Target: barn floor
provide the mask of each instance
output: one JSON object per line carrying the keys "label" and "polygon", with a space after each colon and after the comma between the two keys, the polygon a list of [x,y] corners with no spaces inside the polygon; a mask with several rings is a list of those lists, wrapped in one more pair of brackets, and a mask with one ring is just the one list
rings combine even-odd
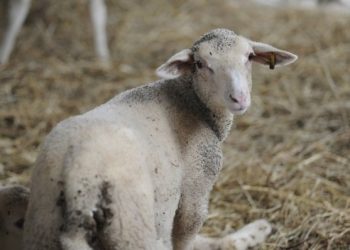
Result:
{"label": "barn floor", "polygon": [[[320,11],[272,8],[243,5],[231,0],[212,1],[196,0],[163,1],[159,0],[108,0],[110,16],[108,30],[113,62],[110,68],[95,61],[87,4],[84,0],[66,1],[43,0],[35,1],[9,64],[0,67],[0,184],[17,183],[28,185],[30,172],[38,152],[38,146],[55,124],[66,117],[86,111],[104,102],[119,92],[156,79],[154,69],[175,52],[187,47],[204,32],[216,27],[225,27],[258,41],[263,41],[299,54],[299,61],[291,66],[272,71],[260,66],[255,66],[252,107],[246,114],[235,119],[235,126],[224,146],[225,157],[224,168],[211,196],[210,213],[202,232],[211,235],[224,235],[257,218],[266,218],[275,226],[275,232],[261,249],[350,249],[350,127],[350,15]],[[0,11],[0,28],[4,28],[3,7]]]}

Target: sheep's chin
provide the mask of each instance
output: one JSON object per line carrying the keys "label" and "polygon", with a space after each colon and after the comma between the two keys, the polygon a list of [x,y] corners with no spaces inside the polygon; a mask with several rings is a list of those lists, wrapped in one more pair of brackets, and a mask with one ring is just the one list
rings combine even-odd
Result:
{"label": "sheep's chin", "polygon": [[238,109],[229,109],[232,114],[237,115],[242,115],[247,111],[247,107],[246,109],[236,110]]}

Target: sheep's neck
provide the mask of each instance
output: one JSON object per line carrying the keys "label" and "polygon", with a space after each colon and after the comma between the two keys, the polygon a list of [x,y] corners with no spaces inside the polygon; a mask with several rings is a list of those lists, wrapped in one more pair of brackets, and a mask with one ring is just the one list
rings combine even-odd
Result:
{"label": "sheep's neck", "polygon": [[202,104],[206,106],[210,111],[210,117],[208,118],[208,122],[214,131],[217,135],[220,141],[225,140],[231,128],[233,120],[233,114],[225,107],[220,106],[213,102],[209,92],[204,89],[198,81],[193,78],[191,82],[193,82],[193,86],[195,94],[197,95]]}

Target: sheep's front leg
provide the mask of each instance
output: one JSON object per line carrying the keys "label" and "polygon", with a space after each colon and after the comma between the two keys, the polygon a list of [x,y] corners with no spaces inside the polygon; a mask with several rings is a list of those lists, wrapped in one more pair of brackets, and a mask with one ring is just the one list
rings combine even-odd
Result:
{"label": "sheep's front leg", "polygon": [[177,211],[175,216],[172,236],[173,242],[173,250],[192,250],[195,239],[197,234],[201,228],[204,221],[207,215],[208,196],[202,197],[200,195],[196,196],[196,191],[191,194],[186,194],[182,195]]}
{"label": "sheep's front leg", "polygon": [[222,238],[214,238],[197,235],[205,219],[207,212],[207,199],[202,199],[200,203],[198,199],[199,198],[183,196],[180,205],[175,217],[173,232],[173,242],[174,250],[244,250],[257,245],[263,243],[271,232],[271,225],[265,220],[258,220],[245,226],[236,232],[228,235]]}
{"label": "sheep's front leg", "polygon": [[31,0],[9,0],[9,12],[8,25],[0,50],[0,65],[7,62],[12,51],[15,43],[16,38],[26,18],[31,4]]}
{"label": "sheep's front leg", "polygon": [[195,240],[194,245],[194,250],[245,250],[249,247],[253,247],[264,242],[269,234],[271,233],[271,225],[267,221],[262,219],[253,222],[245,226],[236,232],[228,235],[222,238],[214,238],[206,237],[198,235]]}
{"label": "sheep's front leg", "polygon": [[98,58],[104,62],[108,62],[109,60],[109,51],[107,41],[106,27],[107,17],[107,11],[106,6],[104,0],[90,0],[90,13],[94,31],[95,48]]}

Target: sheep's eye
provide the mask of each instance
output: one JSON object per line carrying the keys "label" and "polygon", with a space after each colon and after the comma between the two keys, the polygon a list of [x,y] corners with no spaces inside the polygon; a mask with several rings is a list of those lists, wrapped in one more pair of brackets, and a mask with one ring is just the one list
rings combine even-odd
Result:
{"label": "sheep's eye", "polygon": [[254,53],[250,53],[248,56],[248,60],[250,61],[254,58],[255,54]]}
{"label": "sheep's eye", "polygon": [[198,61],[197,60],[196,65],[200,70],[201,68],[202,70],[203,66],[202,62]]}

